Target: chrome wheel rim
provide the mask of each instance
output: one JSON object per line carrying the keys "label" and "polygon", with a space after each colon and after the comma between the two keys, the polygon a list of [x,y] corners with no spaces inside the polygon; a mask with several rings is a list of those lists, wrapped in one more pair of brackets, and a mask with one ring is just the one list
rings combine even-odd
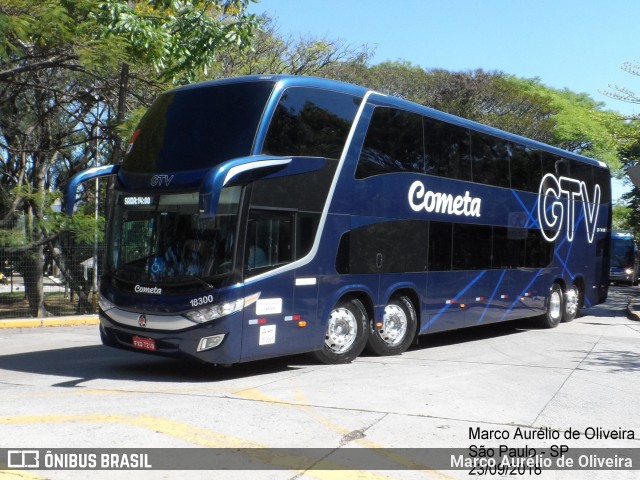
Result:
{"label": "chrome wheel rim", "polygon": [[348,351],[355,341],[357,334],[357,320],[353,313],[347,309],[343,308],[339,308],[332,311],[329,319],[325,341],[326,346],[334,353],[342,353]]}
{"label": "chrome wheel rim", "polygon": [[576,314],[578,307],[578,293],[575,288],[571,288],[567,293],[566,298],[566,310],[567,314],[572,316]]}
{"label": "chrome wheel rim", "polygon": [[404,310],[396,305],[387,305],[385,308],[385,312],[383,318],[382,327],[376,329],[376,332],[385,343],[390,346],[395,346],[399,344],[404,340],[408,327],[408,319]]}
{"label": "chrome wheel rim", "polygon": [[550,297],[550,301],[549,312],[552,319],[556,319],[560,318],[561,314],[561,293],[557,291],[553,291]]}

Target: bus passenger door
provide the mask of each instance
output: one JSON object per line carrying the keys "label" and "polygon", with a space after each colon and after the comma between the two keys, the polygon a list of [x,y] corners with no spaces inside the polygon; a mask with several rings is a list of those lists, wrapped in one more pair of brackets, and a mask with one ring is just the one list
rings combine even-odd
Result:
{"label": "bus passenger door", "polygon": [[294,314],[293,307],[295,279],[295,270],[277,272],[293,260],[293,243],[294,213],[286,211],[263,209],[250,209],[243,258],[243,268],[245,283],[245,299],[251,299],[251,304],[245,306],[241,357],[243,361],[295,353],[295,344],[291,342],[291,335],[289,325]]}

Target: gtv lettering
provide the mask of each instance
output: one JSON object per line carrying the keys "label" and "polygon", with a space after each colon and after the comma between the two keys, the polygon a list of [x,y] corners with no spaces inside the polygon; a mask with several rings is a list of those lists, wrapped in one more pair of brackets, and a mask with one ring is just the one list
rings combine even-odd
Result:
{"label": "gtv lettering", "polygon": [[150,182],[150,186],[169,186],[174,177],[174,175],[155,175],[151,178]]}
{"label": "gtv lettering", "polygon": [[538,214],[541,232],[546,240],[550,242],[554,241],[559,235],[564,223],[566,223],[566,236],[568,241],[572,243],[574,236],[574,227],[578,207],[577,202],[582,202],[588,242],[593,242],[600,205],[601,193],[600,186],[595,184],[592,199],[590,199],[585,182],[562,176],[557,178],[552,174],[546,174],[541,181],[539,189]]}

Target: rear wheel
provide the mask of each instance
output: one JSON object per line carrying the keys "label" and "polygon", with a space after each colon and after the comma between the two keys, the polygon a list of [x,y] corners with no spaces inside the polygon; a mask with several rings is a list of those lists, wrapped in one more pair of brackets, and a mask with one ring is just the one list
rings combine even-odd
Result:
{"label": "rear wheel", "polygon": [[547,328],[554,328],[558,326],[563,317],[564,309],[564,297],[562,289],[558,283],[554,283],[550,290],[547,305],[547,313],[541,317],[541,325]]}
{"label": "rear wheel", "polygon": [[393,297],[385,307],[384,314],[381,322],[371,321],[371,330],[367,345],[368,350],[378,355],[395,355],[404,352],[410,345],[414,337],[417,326],[417,319],[414,307],[410,300],[405,296]]}
{"label": "rear wheel", "polygon": [[580,302],[580,292],[577,286],[573,283],[567,290],[564,294],[564,306],[562,318],[562,322],[570,322],[576,318],[579,314]]}
{"label": "rear wheel", "polygon": [[339,364],[352,362],[362,351],[367,343],[369,319],[363,304],[356,299],[341,300],[332,310],[329,316],[325,337],[325,341],[321,350],[314,352],[315,357],[320,361],[327,364]]}

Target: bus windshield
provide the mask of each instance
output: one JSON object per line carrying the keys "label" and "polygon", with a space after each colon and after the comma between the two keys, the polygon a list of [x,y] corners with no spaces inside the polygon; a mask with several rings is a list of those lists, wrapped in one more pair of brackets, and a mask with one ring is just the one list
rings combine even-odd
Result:
{"label": "bus windshield", "polygon": [[133,135],[122,165],[122,170],[132,173],[151,173],[163,171],[183,171],[208,169],[228,159],[250,155],[257,128],[265,105],[275,82],[266,82],[238,83],[212,87],[175,89],[160,96],[148,110]]}
{"label": "bus windshield", "polygon": [[632,237],[614,238],[612,240],[611,267],[626,267],[634,265],[634,242]]}
{"label": "bus windshield", "polygon": [[200,218],[198,206],[198,193],[189,193],[154,195],[134,195],[121,193],[117,195],[107,257],[106,271],[118,280],[133,282],[151,283],[168,287],[179,286],[184,290],[186,285],[191,285],[193,290],[202,290],[217,285],[232,272],[237,220],[241,186],[223,188],[216,216],[212,218]]}

